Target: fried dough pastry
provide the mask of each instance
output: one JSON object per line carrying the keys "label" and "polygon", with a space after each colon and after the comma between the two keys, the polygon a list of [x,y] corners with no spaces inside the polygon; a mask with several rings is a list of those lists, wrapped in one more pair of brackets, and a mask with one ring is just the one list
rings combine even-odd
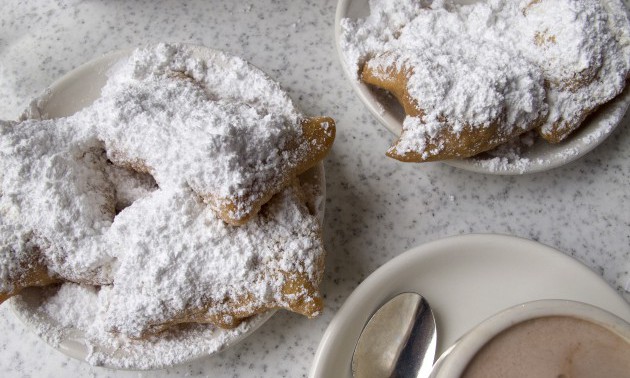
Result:
{"label": "fried dough pastry", "polygon": [[123,210],[115,220],[112,228],[111,240],[120,242],[112,247],[117,251],[118,267],[112,287],[103,291],[102,299],[105,310],[105,325],[115,332],[121,332],[131,337],[143,337],[180,323],[193,322],[208,323],[227,328],[235,327],[241,320],[269,309],[282,308],[311,317],[317,315],[323,307],[318,289],[324,266],[324,253],[319,223],[304,204],[299,186],[295,183],[275,196],[246,225],[234,226],[224,223],[189,189],[178,187],[161,188]]}
{"label": "fried dough pastry", "polygon": [[81,117],[52,120],[26,120],[22,122],[0,122],[0,244],[0,296],[5,299],[30,286],[42,286],[61,281],[68,281],[93,285],[110,284],[113,258],[105,241],[105,236],[116,214],[137,199],[155,189],[155,182],[152,177],[112,165],[107,159],[103,145],[81,121]]}
{"label": "fried dough pastry", "polygon": [[[100,142],[88,134],[82,134],[69,120],[51,121],[28,120],[23,122],[0,122],[0,238],[1,242],[0,251],[0,286],[21,288],[26,286],[43,284],[59,279],[92,284],[111,283],[110,270],[111,258],[106,249],[101,247],[103,234],[115,216],[115,188],[105,174],[106,158]],[[17,290],[8,290],[14,294]]]}
{"label": "fried dough pastry", "polygon": [[243,194],[230,197],[222,197],[218,198],[210,194],[201,195],[205,202],[209,204],[217,213],[220,218],[233,225],[242,225],[258,212],[263,204],[267,203],[272,196],[288,185],[290,181],[310,168],[325,157],[332,145],[335,135],[335,123],[333,119],[328,117],[313,117],[300,120],[302,131],[302,142],[296,141],[290,142],[288,151],[298,152],[296,160],[288,163],[285,171],[280,175],[271,179],[266,192],[247,191]]}
{"label": "fried dough pastry", "polygon": [[[582,124],[585,119],[602,105],[610,101],[623,91],[630,73],[630,25],[625,7],[619,0],[588,0],[575,1],[539,0],[528,4],[524,11],[519,27],[524,38],[533,42],[525,45],[523,53],[528,59],[541,67],[547,83],[547,100],[550,110],[548,119],[539,128],[539,133],[547,142],[558,143],[565,139]],[[557,17],[548,17],[553,13]]]}
{"label": "fried dough pastry", "polygon": [[[401,104],[407,115],[403,124],[403,131],[395,145],[390,148],[386,155],[402,161],[417,162],[469,157],[488,150],[540,125],[546,115],[542,77],[533,66],[501,49],[485,48],[485,57],[477,57],[475,51],[483,46],[475,46],[473,41],[466,41],[468,48],[455,48],[450,53],[427,45],[417,50],[398,50],[385,53],[369,60],[363,68],[361,78],[364,82],[391,92]],[[508,106],[505,99],[528,97],[529,101]],[[529,79],[520,87],[511,86],[520,77],[525,76]],[[504,72],[511,63],[520,66],[517,73]]]}
{"label": "fried dough pastry", "polygon": [[[152,174],[160,186],[176,182],[186,183],[228,223],[238,225],[246,223],[272,195],[280,191],[288,182],[320,161],[331,147],[335,134],[335,122],[328,117],[304,118],[298,114],[290,100],[277,84],[260,72],[239,59],[220,54],[207,60],[201,73],[195,60],[185,48],[173,51],[166,49],[146,52],[155,55],[155,68],[150,75],[139,74],[134,70],[122,81],[113,81],[104,88],[101,108],[104,112],[98,125],[99,133],[105,142],[109,157],[114,163]],[[238,85],[252,88],[270,98],[240,98],[230,92],[234,86],[233,73],[229,69],[246,72]],[[182,68],[179,64],[181,59],[188,60],[193,68]],[[232,83],[217,82],[216,77],[231,77]]]}

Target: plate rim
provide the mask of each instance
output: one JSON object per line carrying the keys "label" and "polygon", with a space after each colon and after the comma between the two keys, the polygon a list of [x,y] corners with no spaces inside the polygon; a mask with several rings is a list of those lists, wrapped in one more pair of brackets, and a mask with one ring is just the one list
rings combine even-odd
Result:
{"label": "plate rim", "polygon": [[[579,273],[581,277],[589,277],[594,285],[593,290],[600,290],[606,293],[611,298],[616,298],[617,302],[604,309],[630,322],[630,304],[622,297],[603,278],[582,262],[550,246],[536,241],[513,235],[496,233],[472,233],[450,236],[430,241],[411,248],[386,262],[371,273],[354,289],[336,313],[330,322],[317,348],[309,374],[309,378],[324,377],[326,366],[334,359],[330,353],[331,349],[346,349],[342,347],[333,348],[335,344],[335,336],[352,323],[350,318],[353,314],[352,309],[367,301],[385,303],[388,297],[376,299],[365,299],[370,289],[383,282],[392,282],[385,279],[397,273],[433,256],[457,249],[461,249],[462,246],[491,249],[493,244],[507,248],[518,245],[522,248],[528,248],[539,257],[544,256],[548,259],[561,261],[566,268]],[[610,307],[616,307],[625,309],[625,314],[621,314],[617,311],[613,311]],[[564,298],[560,297],[548,298],[540,297],[536,299],[562,299],[577,300],[573,298]],[[359,314],[366,322],[371,313]],[[442,345],[438,348],[443,351],[448,349],[449,345]],[[369,306],[372,312],[377,309],[378,305]],[[389,291],[393,291],[393,283],[383,285],[391,287]],[[593,305],[592,301],[581,300],[585,303]],[[465,331],[457,335],[457,339],[463,335]],[[351,365],[348,360],[348,370]],[[504,309],[497,309],[494,313]]]}
{"label": "plate rim", "polygon": [[[612,99],[597,108],[593,116],[604,118],[596,122],[592,119],[585,121],[569,138],[558,144],[548,143],[539,139],[538,143],[546,143],[551,147],[564,145],[561,149],[552,153],[572,151],[578,151],[575,153],[565,154],[552,160],[541,161],[530,161],[524,169],[512,163],[506,168],[490,169],[479,163],[479,159],[470,158],[462,159],[441,160],[440,162],[453,167],[475,173],[502,176],[510,176],[540,173],[566,165],[577,160],[586,155],[604,142],[617,128],[621,123],[630,106],[630,84],[627,84],[624,90]],[[397,137],[402,133],[402,126],[391,113],[375,97],[367,85],[357,79],[348,66],[341,45],[341,19],[347,18],[347,12],[352,2],[358,0],[338,0],[335,16],[334,43],[338,59],[345,77],[349,81],[353,91],[378,122]],[[361,0],[368,5],[369,0]],[[599,126],[590,131],[593,125]]]}
{"label": "plate rim", "polygon": [[[33,99],[23,112],[19,119],[35,117],[44,119],[57,117],[49,117],[45,107],[57,95],[61,95],[65,88],[69,87],[81,77],[98,75],[95,80],[107,79],[107,75],[114,66],[119,64],[137,48],[125,48],[108,52],[91,59],[69,71],[54,81],[38,96]],[[241,343],[250,336],[271,318],[279,310],[273,309],[253,316],[246,320],[247,326],[245,331],[219,347],[216,351],[209,353],[200,352],[175,363],[155,364],[147,368],[118,366],[114,364],[106,363],[98,366],[118,370],[143,371],[160,369],[183,364],[214,356]],[[15,315],[26,328],[40,339],[55,349],[70,357],[86,362],[89,355],[89,348],[82,341],[82,337],[75,337],[75,333],[82,333],[76,329],[71,329],[72,336],[63,338],[56,346],[33,330],[34,325],[22,315],[12,300],[8,300],[9,306]],[[322,160],[298,177],[307,177],[311,183],[318,182],[318,194],[315,199],[321,205],[316,208],[319,223],[323,226],[325,209],[326,185],[324,165]],[[190,49],[195,54],[199,54],[204,60],[215,54],[222,53],[229,57],[235,56],[226,51],[195,44],[183,43],[176,44]],[[66,117],[92,104],[99,97],[89,98],[71,99],[73,111],[66,111]],[[251,63],[246,62],[251,69],[260,71],[271,81],[276,81],[264,71]],[[156,46],[155,42],[136,47]],[[104,82],[98,85],[98,93],[102,87]],[[90,85],[92,81],[83,84]],[[298,105],[293,105],[299,110]]]}

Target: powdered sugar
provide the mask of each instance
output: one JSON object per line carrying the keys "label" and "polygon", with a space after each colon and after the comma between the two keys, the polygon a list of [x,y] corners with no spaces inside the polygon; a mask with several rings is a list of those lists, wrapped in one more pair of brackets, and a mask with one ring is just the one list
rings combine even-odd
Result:
{"label": "powdered sugar", "polygon": [[[299,274],[316,289],[319,282],[324,252],[317,218],[313,214],[322,202],[311,198],[305,201],[298,184],[283,190],[243,227],[229,226],[217,217],[195,191],[195,173],[232,190],[244,182],[260,186],[257,168],[273,170],[272,162],[289,161],[295,157],[281,151],[282,144],[299,134],[300,115],[277,85],[240,59],[213,52],[210,56],[218,60],[219,73],[207,69],[213,59],[197,59],[185,45],[161,45],[136,52],[130,60],[117,64],[100,100],[73,116],[50,121],[0,122],[1,223],[0,278],[4,289],[33,256],[33,249],[40,250],[53,275],[81,282],[115,285],[95,287],[64,283],[60,288],[32,289],[46,294],[38,304],[15,299],[18,310],[55,344],[78,332],[89,353],[89,362],[120,367],[148,368],[167,365],[218,350],[248,331],[248,321],[233,331],[216,330],[214,326],[196,325],[139,341],[126,338],[142,336],[192,309],[205,317],[255,313],[268,308],[289,307],[291,301],[311,302],[318,294],[301,288],[289,296],[281,294],[288,276]],[[152,170],[153,176],[112,164],[107,158],[108,148],[120,152],[126,144],[143,147],[143,141],[159,152],[146,147],[146,161],[172,159],[174,167]],[[199,139],[208,136],[207,129],[218,124],[219,137],[207,144],[173,130],[148,131],[148,139],[123,134],[121,127],[142,129],[157,120],[182,126]],[[233,181],[231,169],[253,170],[255,176]],[[205,176],[197,167],[205,164],[216,176]],[[190,148],[212,150],[210,155],[195,155]],[[231,120],[244,127],[230,132]],[[196,79],[213,87],[211,91],[197,84]],[[246,124],[259,121],[257,131]],[[308,194],[322,193],[309,186]],[[207,134],[197,133],[204,126]],[[265,318],[258,316],[251,325]],[[237,133],[248,132],[246,139]],[[268,167],[260,164],[268,158]]]}
{"label": "powdered sugar", "polygon": [[[418,106],[424,110],[422,116],[407,116],[403,124],[404,135],[394,148],[400,155],[413,151],[425,151],[426,158],[441,151],[439,133],[445,126],[445,119],[454,132],[459,133],[465,126],[484,127],[492,123],[499,123],[497,139],[513,133],[514,128],[523,132],[531,128],[532,123],[546,110],[544,102],[545,92],[542,83],[542,77],[534,67],[522,58],[492,45],[483,45],[472,40],[449,42],[450,50],[440,49],[429,43],[417,42],[414,49],[399,49],[371,59],[367,64],[369,68],[384,71],[389,67],[413,67],[413,73],[409,75],[407,86],[408,93],[415,99],[421,99]],[[432,144],[438,146],[436,151],[426,151],[426,146]],[[477,54],[480,49],[484,51],[483,55]],[[506,69],[513,66],[518,68]],[[507,102],[513,106],[506,106]]]}
{"label": "powdered sugar", "polygon": [[[533,39],[535,43],[520,43],[519,48],[527,58],[542,67],[546,79],[550,84],[547,101],[550,105],[550,114],[542,129],[542,134],[560,134],[562,139],[578,126],[589,112],[618,95],[624,89],[630,68],[629,47],[620,34],[628,34],[630,27],[625,9],[618,0],[602,1],[581,1],[544,1],[539,4],[534,4],[528,8],[525,17],[517,18],[519,22],[517,29],[522,38]],[[625,23],[619,18],[626,14]],[[622,11],[617,15],[608,11]]]}
{"label": "powdered sugar", "polygon": [[[549,113],[542,130],[553,130],[553,137],[563,138],[580,123],[588,112],[619,94],[624,87],[630,67],[628,36],[630,29],[625,8],[618,0],[506,1],[500,0],[476,1],[468,5],[460,5],[455,1],[390,1],[370,1],[370,16],[364,19],[341,21],[341,49],[351,71],[358,73],[364,63],[379,59],[385,53],[398,58],[398,64],[403,64],[411,54],[416,56],[415,69],[421,70],[422,74],[410,76],[407,89],[426,113],[440,115],[447,109],[453,119],[457,114],[474,123],[487,124],[491,117],[479,117],[485,106],[497,109],[516,109],[522,121],[537,119],[536,115],[546,116],[549,104]],[[423,119],[413,120],[408,117],[403,124],[404,133],[396,148],[402,153],[412,149],[421,150],[437,127],[445,127]],[[483,90],[477,98],[475,94],[483,80],[495,83],[488,88],[499,88],[499,93],[505,93],[507,87],[515,96],[489,98]],[[451,83],[466,79],[467,96],[452,90]],[[486,58],[500,70],[481,69],[476,73],[466,65],[483,67]],[[455,120],[448,127],[460,128],[459,122]],[[507,121],[505,127],[516,127]],[[471,98],[480,100],[478,106]]]}
{"label": "powdered sugar", "polygon": [[491,172],[509,174],[519,174],[527,172],[536,172],[565,164],[582,156],[603,141],[615,128],[624,116],[630,104],[630,91],[626,90],[622,95],[602,107],[590,120],[592,127],[579,129],[569,141],[565,141],[560,148],[548,143],[541,143],[537,134],[533,131],[523,134],[514,140],[487,152],[468,159],[464,162],[474,169],[484,172]]}
{"label": "powdered sugar", "polygon": [[[114,285],[109,294],[101,299],[101,307],[107,308],[105,322],[107,330],[114,330],[137,338],[153,324],[160,325],[189,310],[211,305],[205,313],[209,316],[264,307],[287,307],[286,299],[282,295],[282,286],[285,280],[281,272],[306,272],[313,284],[318,284],[315,260],[321,257],[323,250],[319,239],[317,222],[300,202],[294,189],[287,189],[272,199],[258,216],[242,226],[230,226],[221,221],[186,188],[168,188],[159,190],[135,202],[118,215],[111,229],[112,248],[118,258]],[[249,300],[239,308],[233,303],[223,304],[226,298],[238,298],[249,295]]]}
{"label": "powdered sugar", "polygon": [[106,161],[102,144],[92,135],[68,120],[52,121],[36,121],[31,120],[20,123],[0,122],[0,170],[2,174],[0,205],[2,220],[0,243],[1,266],[13,259],[11,255],[15,253],[18,260],[22,263],[41,258],[28,248],[24,249],[15,244],[18,240],[26,241],[41,250],[51,270],[68,279],[96,283],[111,283],[108,264],[112,261],[108,248],[103,248],[102,236],[113,220],[115,208],[114,188],[105,176],[104,168]]}
{"label": "powdered sugar", "polygon": [[160,45],[156,49],[138,50],[128,63],[116,71],[103,89],[103,96],[97,107],[99,111],[98,131],[112,160],[141,166],[152,173],[159,185],[184,182],[211,204],[219,208],[225,203],[232,203],[236,205],[231,215],[238,220],[253,212],[252,204],[271,192],[277,192],[288,171],[299,162],[308,146],[302,135],[299,115],[288,97],[277,84],[239,58],[227,56],[218,52],[209,59],[194,57],[188,49],[169,45]]}
{"label": "powdered sugar", "polygon": [[[120,368],[143,369],[153,369],[173,365],[188,360],[193,356],[200,357],[210,355],[225,348],[253,331],[252,327],[267,318],[268,314],[259,315],[231,330],[226,330],[200,324],[192,324],[165,331],[159,335],[140,340],[130,339],[121,334],[102,333],[103,324],[98,312],[98,306],[100,291],[91,286],[67,283],[59,287],[35,288],[29,289],[22,295],[13,299],[14,308],[23,320],[33,328],[38,335],[54,347],[64,344],[65,348],[77,353],[76,357],[84,359],[91,364]],[[110,289],[105,285],[101,291]]]}
{"label": "powdered sugar", "polygon": [[[273,199],[255,219],[240,227],[230,226],[217,219],[210,210],[184,191],[156,191],[127,208],[116,218],[112,233],[118,242],[113,247],[119,260],[113,286],[95,287],[66,283],[58,287],[28,289],[24,297],[16,297],[13,302],[18,312],[50,343],[56,346],[63,340],[76,340],[85,345],[87,362],[117,367],[145,369],[171,365],[191,357],[211,354],[241,336],[262,319],[258,317],[232,330],[221,330],[209,325],[191,325],[139,340],[130,338],[126,335],[138,336],[151,324],[159,324],[169,320],[190,308],[203,307],[204,303],[220,302],[208,309],[207,316],[227,309],[219,305],[222,299],[247,293],[253,295],[247,306],[281,306],[284,300],[279,292],[283,279],[279,271],[301,271],[311,275],[314,282],[313,260],[320,256],[323,250],[311,233],[319,231],[316,223],[290,189]],[[144,223],[132,217],[139,212],[143,215]]]}

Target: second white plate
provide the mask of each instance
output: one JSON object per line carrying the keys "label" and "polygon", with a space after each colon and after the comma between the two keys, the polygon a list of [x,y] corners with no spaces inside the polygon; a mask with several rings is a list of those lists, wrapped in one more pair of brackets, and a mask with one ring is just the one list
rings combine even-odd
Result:
{"label": "second white plate", "polygon": [[[630,104],[630,89],[627,88],[623,93],[614,100],[603,106],[566,140],[558,144],[550,144],[540,138],[536,138],[536,142],[531,146],[522,150],[518,159],[480,156],[466,159],[444,161],[446,164],[470,171],[489,174],[514,175],[546,171],[569,163],[585,155],[604,141],[615,129],[622,119]],[[340,23],[343,18],[357,19],[369,16],[369,0],[340,0],[337,7],[335,21],[335,38],[338,56],[344,71],[355,92],[372,114],[377,118],[380,123],[397,136],[401,133],[405,114],[394,98],[390,96],[384,96],[379,92],[373,90],[365,84],[356,79],[356,73],[347,65],[340,45],[341,33]]]}
{"label": "second white plate", "polygon": [[438,332],[438,356],[474,326],[495,313],[519,303],[542,299],[566,299],[588,303],[605,309],[630,322],[630,305],[599,276],[584,265],[561,252],[533,241],[509,236],[497,235],[465,235],[434,241],[412,249],[393,259],[378,269],[362,282],[349,297],[330,323],[318,348],[310,374],[311,377],[351,377],[351,360],[355,345],[363,327],[373,312],[398,292],[413,291],[424,296],[430,304],[436,317]]}

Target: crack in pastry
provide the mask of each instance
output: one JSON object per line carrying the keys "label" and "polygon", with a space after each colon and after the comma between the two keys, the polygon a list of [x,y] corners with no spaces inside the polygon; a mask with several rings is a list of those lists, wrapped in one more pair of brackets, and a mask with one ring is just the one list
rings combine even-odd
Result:
{"label": "crack in pastry", "polygon": [[46,286],[60,282],[59,278],[54,276],[49,270],[46,264],[41,258],[39,251],[34,247],[21,250],[9,249],[12,247],[5,240],[0,247],[0,255],[12,255],[12,266],[5,264],[0,264],[0,304],[9,298],[20,293],[24,289],[28,287],[37,287]]}

